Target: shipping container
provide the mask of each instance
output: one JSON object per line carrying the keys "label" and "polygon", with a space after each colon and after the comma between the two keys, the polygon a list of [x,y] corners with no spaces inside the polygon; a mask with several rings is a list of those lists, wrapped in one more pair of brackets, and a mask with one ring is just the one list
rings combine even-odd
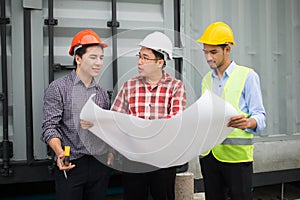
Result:
{"label": "shipping container", "polygon": [[168,63],[166,70],[173,75],[183,80],[187,89],[188,106],[201,96],[200,86],[203,76],[210,69],[204,58],[201,44],[196,42],[208,25],[215,21],[224,21],[232,27],[237,45],[232,48],[232,58],[236,63],[251,67],[259,74],[264,103],[267,114],[267,129],[255,136],[254,186],[266,185],[300,180],[300,100],[300,0],[212,0],[208,1],[202,0],[64,0],[1,0],[1,49],[0,108],[0,161],[1,169],[0,184],[48,181],[52,181],[53,157],[50,150],[40,139],[41,133],[43,98],[45,88],[53,81],[74,69],[72,65],[73,59],[68,53],[72,38],[80,30],[90,28],[97,32],[109,46],[105,51],[105,62],[99,78],[100,84],[112,93],[112,98],[124,81],[136,75],[138,44],[146,35],[154,31],[162,31],[170,37],[174,45],[174,60]]}

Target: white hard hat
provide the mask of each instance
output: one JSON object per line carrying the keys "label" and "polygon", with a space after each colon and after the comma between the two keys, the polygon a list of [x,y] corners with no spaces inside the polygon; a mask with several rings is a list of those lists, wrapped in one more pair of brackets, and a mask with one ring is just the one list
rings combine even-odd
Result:
{"label": "white hard hat", "polygon": [[172,60],[172,49],[173,49],[171,40],[164,34],[160,32],[153,32],[145,37],[144,40],[139,43],[139,45],[144,47],[152,49],[164,55],[164,60]]}

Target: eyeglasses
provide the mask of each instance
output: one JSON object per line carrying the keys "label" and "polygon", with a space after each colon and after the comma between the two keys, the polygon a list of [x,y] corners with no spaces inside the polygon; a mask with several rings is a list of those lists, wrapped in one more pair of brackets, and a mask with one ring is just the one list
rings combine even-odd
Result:
{"label": "eyeglasses", "polygon": [[151,58],[145,57],[139,54],[138,54],[136,55],[138,59],[140,59],[144,62],[146,62],[152,60],[161,60],[157,58]]}

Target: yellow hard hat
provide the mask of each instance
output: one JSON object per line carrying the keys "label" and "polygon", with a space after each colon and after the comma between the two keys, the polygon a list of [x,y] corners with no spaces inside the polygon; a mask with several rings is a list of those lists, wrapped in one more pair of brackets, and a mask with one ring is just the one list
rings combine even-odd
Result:
{"label": "yellow hard hat", "polygon": [[229,44],[235,45],[233,32],[231,28],[226,24],[223,22],[214,22],[207,27],[203,34],[197,41],[205,44],[216,45],[226,44],[231,43]]}

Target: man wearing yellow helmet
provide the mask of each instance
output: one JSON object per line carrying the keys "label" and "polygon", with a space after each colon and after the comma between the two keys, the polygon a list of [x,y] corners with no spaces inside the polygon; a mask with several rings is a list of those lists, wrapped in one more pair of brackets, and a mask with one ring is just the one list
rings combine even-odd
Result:
{"label": "man wearing yellow helmet", "polygon": [[231,45],[235,45],[232,29],[226,24],[222,22],[216,22],[209,25],[197,42],[203,43],[203,51],[208,64],[212,70],[205,75],[202,82],[202,94],[207,89],[212,91],[223,98],[234,106],[240,115],[230,118],[227,124],[228,127],[233,127],[234,129],[230,134],[223,142],[201,156],[203,156],[200,160],[202,173],[204,182],[205,194],[207,200],[220,200],[225,199],[229,196],[234,200],[242,200],[252,199],[252,194],[251,189],[252,185],[253,161],[253,134],[262,131],[265,127],[265,111],[262,99],[259,77],[255,71],[247,67],[237,65],[235,62],[230,60]]}

